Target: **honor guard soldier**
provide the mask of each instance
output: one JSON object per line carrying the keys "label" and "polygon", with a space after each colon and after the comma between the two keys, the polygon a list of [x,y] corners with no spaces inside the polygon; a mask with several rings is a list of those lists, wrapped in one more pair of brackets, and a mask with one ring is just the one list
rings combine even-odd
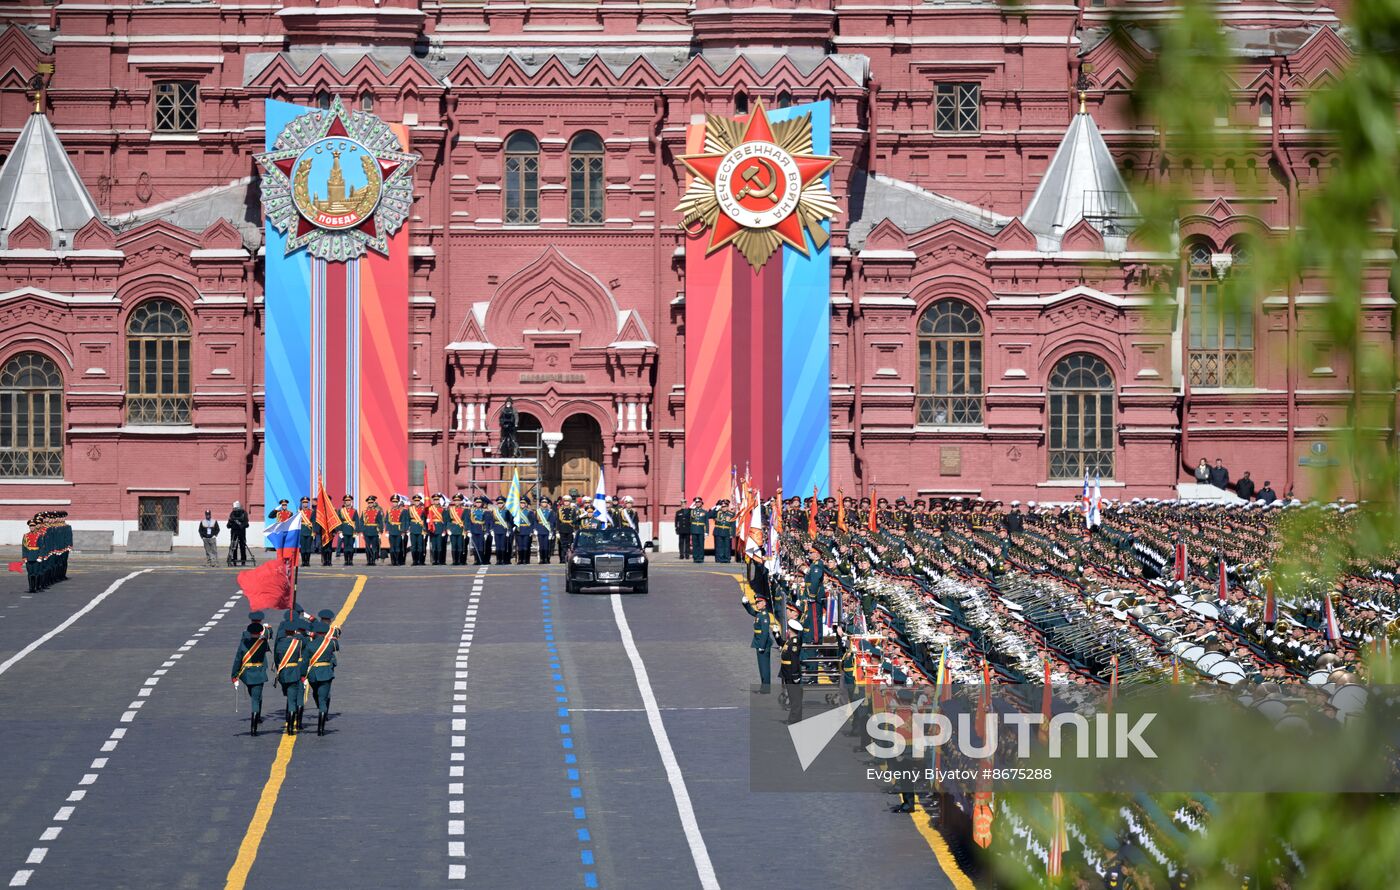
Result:
{"label": "honor guard soldier", "polygon": [[497,565],[510,565],[511,557],[511,537],[513,526],[513,518],[509,510],[505,509],[505,500],[504,496],[498,496],[495,501],[495,505],[492,515],[492,534]]}
{"label": "honor guard soldier", "polygon": [[241,636],[235,656],[232,671],[232,681],[235,686],[242,681],[250,698],[251,713],[250,722],[250,734],[256,737],[261,719],[263,686],[267,681],[267,663],[269,648],[266,628],[261,624],[261,612],[250,613],[250,622]]}
{"label": "honor guard soldier", "polygon": [[360,529],[360,519],[359,514],[354,505],[353,495],[347,494],[342,497],[342,504],[338,511],[336,530],[339,541],[339,546],[343,561],[343,565],[349,566],[353,564],[353,556],[356,549],[355,538]]}
{"label": "honor guard soldier", "polygon": [[756,652],[761,690],[763,694],[769,694],[771,685],[771,650],[774,641],[782,639],[782,628],[778,620],[769,609],[767,598],[761,594],[754,594],[751,603],[748,596],[742,597],[741,602],[746,611],[753,617],[753,635],[751,646]]}
{"label": "honor guard soldier", "polygon": [[622,500],[621,515],[623,523],[627,525],[635,530],[639,530],[639,515],[633,506],[634,502],[633,496],[627,495]]}
{"label": "honor guard soldier", "polygon": [[683,560],[691,558],[690,508],[682,504],[674,513],[674,529],[677,536],[679,552],[679,559]]}
{"label": "honor guard soldier", "polygon": [[705,539],[709,531],[709,520],[713,514],[704,508],[703,499],[697,496],[693,499],[690,511],[690,530],[692,558],[694,563],[703,563],[705,550]]}
{"label": "honor guard soldier", "polygon": [[276,663],[276,681],[281,685],[286,697],[286,708],[287,714],[285,731],[288,736],[294,734],[299,724],[304,701],[303,683],[306,675],[307,656],[304,634],[310,626],[306,621],[299,616],[282,624],[274,648],[274,659]]}
{"label": "honor guard soldier", "polygon": [[440,492],[432,496],[432,501],[427,510],[427,526],[430,546],[429,551],[432,565],[446,565],[447,539],[448,534],[445,499]]}
{"label": "honor guard soldier", "polygon": [[337,654],[339,647],[339,628],[332,624],[335,615],[330,609],[318,611],[317,620],[310,624],[307,645],[311,653],[308,658],[306,678],[318,710],[317,735],[323,737],[328,717],[331,693],[331,685],[338,661]]}
{"label": "honor guard soldier", "polygon": [[713,514],[715,519],[714,531],[715,547],[715,563],[727,563],[731,562],[732,545],[735,532],[735,515],[730,506],[729,499],[722,499],[717,502],[716,509]]}
{"label": "honor guard soldier", "polygon": [[562,563],[571,548],[578,525],[578,509],[575,503],[577,496],[577,489],[571,489],[568,498],[562,499],[559,506],[557,530],[559,554]]}
{"label": "honor guard soldier", "polygon": [[33,593],[42,590],[44,586],[44,566],[43,539],[44,533],[39,519],[35,517],[28,520],[27,530],[22,539],[22,553],[28,584],[28,592]]}
{"label": "honor guard soldier", "polygon": [[514,528],[513,533],[517,564],[524,565],[530,563],[531,543],[533,528],[532,512],[529,499],[521,497],[514,520]]}
{"label": "honor guard soldier", "polygon": [[301,566],[305,567],[310,565],[310,557],[314,551],[316,539],[315,528],[315,511],[308,496],[303,496],[300,501],[298,511],[300,515],[300,528],[298,538]]}
{"label": "honor guard soldier", "polygon": [[541,495],[539,506],[535,512],[534,528],[541,564],[549,564],[552,551],[552,544],[558,525],[558,517],[549,498]]}
{"label": "honor guard soldier", "polygon": [[[284,521],[291,518],[292,514],[288,507],[288,499],[280,499],[278,508],[268,513],[268,518],[280,522]],[[310,500],[305,498],[304,501]]]}
{"label": "honor guard soldier", "polygon": [[405,519],[405,525],[413,566],[420,566],[425,564],[426,549],[426,510],[421,494],[414,494]]}
{"label": "honor guard soldier", "polygon": [[477,496],[470,516],[470,528],[473,564],[482,565],[489,563],[487,543],[491,522],[491,513],[488,507],[488,500],[483,496]]}
{"label": "honor guard soldier", "polygon": [[404,528],[407,517],[407,510],[400,495],[392,494],[390,500],[390,505],[386,521],[387,532],[389,536],[390,556],[390,564],[396,566],[403,565],[405,561],[405,549]]}
{"label": "honor guard soldier", "polygon": [[369,495],[366,499],[364,508],[361,514],[361,525],[364,537],[366,561],[369,566],[375,566],[380,556],[380,541],[386,527],[385,512],[379,507],[376,495]]}
{"label": "honor guard soldier", "polygon": [[453,495],[447,510],[447,520],[452,566],[466,565],[466,545],[468,512],[463,495],[459,492]]}

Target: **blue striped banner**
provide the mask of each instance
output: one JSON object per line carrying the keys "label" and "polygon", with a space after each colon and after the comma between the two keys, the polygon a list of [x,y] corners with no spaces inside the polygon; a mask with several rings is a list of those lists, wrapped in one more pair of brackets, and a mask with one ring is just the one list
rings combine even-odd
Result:
{"label": "blue striped banner", "polygon": [[[806,256],[788,246],[782,247],[782,476],[785,493],[805,496],[815,486],[824,498],[830,493],[830,284],[831,270],[830,243],[818,251],[806,235],[810,255]],[[831,154],[831,105],[827,100],[768,111],[770,121],[781,121],[811,113],[814,155]],[[821,225],[829,231],[829,222]]]}
{"label": "blue striped banner", "polygon": [[[311,262],[306,250],[285,256],[287,236],[265,223],[264,370],[264,508],[271,509],[284,497],[294,505],[300,496],[311,493],[311,343]],[[271,151],[278,136],[293,118],[312,109],[274,100],[265,100],[265,150]]]}

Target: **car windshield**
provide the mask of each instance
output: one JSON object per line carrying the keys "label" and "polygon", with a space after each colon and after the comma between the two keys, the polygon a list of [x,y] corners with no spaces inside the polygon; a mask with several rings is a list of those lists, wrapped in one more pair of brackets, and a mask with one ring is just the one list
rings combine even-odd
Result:
{"label": "car windshield", "polygon": [[579,545],[587,548],[610,547],[640,547],[640,541],[635,530],[626,526],[614,526],[606,528],[587,530],[580,533],[578,541]]}

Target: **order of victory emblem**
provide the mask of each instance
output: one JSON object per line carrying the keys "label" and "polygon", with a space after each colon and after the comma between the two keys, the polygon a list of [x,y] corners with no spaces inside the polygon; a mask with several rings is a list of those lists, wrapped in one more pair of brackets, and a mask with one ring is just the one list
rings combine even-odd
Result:
{"label": "order of victory emblem", "polygon": [[286,254],[305,247],[312,256],[328,261],[344,261],[360,256],[368,249],[387,255],[387,241],[406,221],[414,197],[411,172],[421,155],[403,152],[398,138],[386,122],[369,113],[347,111],[337,97],[329,109],[310,111],[293,119],[276,139],[273,150],[255,156],[262,170],[262,204],[267,218],[278,230],[287,233]]}
{"label": "order of victory emblem", "polygon": [[712,231],[706,251],[707,255],[732,242],[755,270],[761,267],[783,243],[807,256],[806,233],[817,250],[825,245],[829,236],[820,223],[833,217],[839,208],[822,177],[840,158],[814,154],[810,114],[771,124],[760,101],[746,122],[708,115],[705,130],[705,153],[678,158],[694,176],[678,207],[687,228],[698,222]]}

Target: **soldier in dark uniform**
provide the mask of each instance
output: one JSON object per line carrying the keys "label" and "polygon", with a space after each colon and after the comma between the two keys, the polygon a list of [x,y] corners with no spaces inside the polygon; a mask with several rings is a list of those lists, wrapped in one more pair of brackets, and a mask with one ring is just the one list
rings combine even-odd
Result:
{"label": "soldier in dark uniform", "polygon": [[304,635],[310,625],[299,616],[280,626],[280,633],[275,642],[274,659],[276,666],[276,680],[281,685],[286,698],[287,719],[285,731],[288,736],[294,734],[299,724],[303,705],[303,682],[305,678],[308,657]]}
{"label": "soldier in dark uniform", "polygon": [[425,565],[426,547],[426,511],[421,494],[414,494],[406,514],[405,523],[413,565],[420,566]]}
{"label": "soldier in dark uniform", "polygon": [[367,565],[375,566],[380,556],[380,541],[386,526],[385,513],[378,505],[376,496],[370,494],[366,499],[365,507],[361,513],[361,525],[363,532]]}
{"label": "soldier in dark uniform", "polygon": [[516,563],[521,565],[530,564],[531,546],[531,541],[533,529],[532,512],[529,499],[522,496],[519,501],[516,514],[513,518],[514,525],[512,531],[513,542],[516,554]]}
{"label": "soldier in dark uniform", "polygon": [[504,496],[498,496],[495,501],[495,508],[492,515],[492,534],[497,565],[509,565],[511,560],[511,552],[510,541],[513,529],[513,516],[505,507],[505,500]]}
{"label": "soldier in dark uniform", "polygon": [[386,523],[390,544],[390,564],[396,566],[405,565],[405,553],[404,526],[408,512],[399,495],[394,493],[391,497]]}
{"label": "soldier in dark uniform", "polygon": [[697,496],[693,499],[690,511],[690,531],[692,560],[696,563],[703,563],[705,550],[705,539],[709,530],[709,520],[712,514],[704,508],[703,499]]}
{"label": "soldier in dark uniform", "polygon": [[447,520],[451,557],[451,564],[455,566],[466,564],[466,551],[467,523],[470,515],[463,496],[460,492],[453,495],[447,511]]}
{"label": "soldier in dark uniform", "polygon": [[432,565],[446,565],[447,537],[448,533],[444,500],[442,494],[433,494],[431,503],[427,508],[427,526],[429,542],[428,551]]}
{"label": "soldier in dark uniform", "polygon": [[552,542],[558,526],[558,516],[549,498],[541,495],[539,506],[535,512],[534,530],[541,564],[549,564],[552,552]]}
{"label": "soldier in dark uniform", "polygon": [[574,501],[578,496],[577,489],[571,489],[568,498],[562,499],[559,507],[557,528],[558,546],[561,562],[563,561],[572,546],[574,535],[578,525],[578,509]]}
{"label": "soldier in dark uniform", "polygon": [[311,565],[311,554],[316,550],[316,508],[311,506],[311,498],[303,497],[297,510],[301,515],[301,531],[297,536],[297,543],[301,548],[301,565]]}
{"label": "soldier in dark uniform", "polygon": [[338,511],[337,522],[335,527],[338,534],[339,546],[344,565],[348,566],[353,564],[353,556],[356,550],[355,537],[359,531],[360,517],[354,505],[354,499],[352,495],[347,494],[342,497],[342,504]]}
{"label": "soldier in dark uniform", "polygon": [[677,536],[679,552],[679,559],[684,560],[691,558],[690,515],[690,509],[683,504],[674,512],[674,529]]}
{"label": "soldier in dark uniform", "polygon": [[[780,651],[780,679],[787,697],[788,725],[799,722],[803,719],[803,694],[802,683],[803,675],[802,652],[803,624],[795,618],[790,618],[787,624],[787,633],[782,641]],[[797,607],[789,602],[788,608],[790,614]]]}
{"label": "soldier in dark uniform", "polygon": [[782,638],[782,629],[778,620],[769,609],[767,597],[760,593],[755,593],[751,603],[748,597],[742,597],[741,602],[746,611],[754,618],[751,646],[756,652],[761,690],[763,694],[769,694],[771,687],[771,651],[774,640]]}
{"label": "soldier in dark uniform", "polygon": [[310,624],[307,645],[309,652],[307,663],[306,678],[318,710],[317,735],[323,737],[329,710],[332,682],[338,662],[337,655],[339,648],[339,628],[332,625],[335,615],[330,609],[324,609],[319,612],[316,620]]}
{"label": "soldier in dark uniform", "polygon": [[43,569],[43,528],[37,516],[30,519],[27,524],[27,530],[22,539],[22,552],[28,584],[28,592],[33,593],[42,589]]}
{"label": "soldier in dark uniform", "polygon": [[491,521],[491,514],[487,506],[488,502],[485,497],[478,496],[470,515],[470,531],[472,543],[472,560],[475,565],[489,564],[489,559],[487,551],[487,542]]}
{"label": "soldier in dark uniform", "polygon": [[731,561],[733,539],[735,532],[735,515],[730,506],[729,499],[722,499],[717,502],[716,508],[713,512],[715,520],[714,530],[715,550],[715,563],[727,563]]}
{"label": "soldier in dark uniform", "polygon": [[[232,666],[232,681],[235,686],[240,682],[244,684],[250,698],[251,709],[250,734],[256,737],[261,718],[263,685],[267,682],[267,661],[269,650],[266,630],[259,620],[251,620],[240,639]],[[261,619],[261,613],[250,613],[250,620],[255,614]]]}

